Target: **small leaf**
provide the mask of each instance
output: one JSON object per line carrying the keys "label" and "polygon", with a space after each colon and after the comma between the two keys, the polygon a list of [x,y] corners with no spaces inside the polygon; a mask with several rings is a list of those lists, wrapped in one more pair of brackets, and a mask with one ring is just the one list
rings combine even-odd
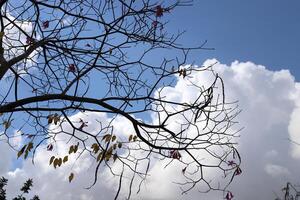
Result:
{"label": "small leaf", "polygon": [[187,168],[188,167],[186,167],[182,169],[182,173],[185,174],[185,172]]}
{"label": "small leaf", "polygon": [[49,115],[47,116],[48,122],[48,124],[51,124],[53,120],[53,115]]}
{"label": "small leaf", "polygon": [[97,157],[97,162],[99,162],[102,158],[103,152],[100,152]]}
{"label": "small leaf", "polygon": [[58,158],[55,158],[53,164],[54,168],[56,168],[58,164],[59,160]]}
{"label": "small leaf", "polygon": [[134,143],[137,139],[137,136],[135,135],[133,138]]}
{"label": "small leaf", "polygon": [[33,143],[31,142],[29,142],[27,146],[26,152],[27,151],[31,151],[33,147]]}
{"label": "small leaf", "polygon": [[57,125],[57,124],[60,120],[60,118],[59,117],[55,117],[54,120],[54,124]]}
{"label": "small leaf", "polygon": [[108,134],[104,136],[102,140],[105,140],[106,144],[107,143],[111,140],[111,136],[112,135]]}
{"label": "small leaf", "polygon": [[72,179],[73,181],[74,175],[72,172],[69,176],[69,183],[71,183]]}
{"label": "small leaf", "polygon": [[113,143],[116,139],[116,136],[114,134],[111,139]]}
{"label": "small leaf", "polygon": [[74,148],[74,153],[76,153],[78,149],[78,145],[75,145]]}
{"label": "small leaf", "polygon": [[69,152],[68,153],[70,154],[74,152],[74,148],[72,144],[69,149]]}
{"label": "small leaf", "polygon": [[110,159],[112,155],[113,149],[111,146],[107,151],[106,150],[105,157],[106,161],[110,161],[108,160]]}
{"label": "small leaf", "polygon": [[113,156],[113,161],[115,162],[118,157],[119,156],[115,153]]}
{"label": "small leaf", "polygon": [[4,121],[3,124],[6,130],[7,129],[11,126],[11,121]]}
{"label": "small leaf", "polygon": [[58,161],[58,166],[60,167],[62,163],[62,158],[59,158]]}
{"label": "small leaf", "polygon": [[122,142],[118,143],[118,148],[122,148],[122,143],[120,143]]}
{"label": "small leaf", "polygon": [[98,147],[98,144],[97,143],[93,143],[91,147],[93,149]]}
{"label": "small leaf", "polygon": [[129,141],[130,143],[133,137],[133,135],[130,135],[129,137]]}
{"label": "small leaf", "polygon": [[115,150],[117,148],[117,144],[115,144],[117,143],[113,144],[113,149]]}
{"label": "small leaf", "polygon": [[28,156],[29,152],[29,151],[26,150],[24,156],[25,161],[26,160]]}
{"label": "small leaf", "polygon": [[64,163],[68,161],[68,156],[66,155],[63,159],[63,163]]}
{"label": "small leaf", "polygon": [[23,154],[26,147],[26,145],[24,145],[19,152],[18,151],[17,158],[18,158]]}
{"label": "small leaf", "polygon": [[49,165],[51,165],[52,164],[54,159],[55,159],[55,156],[53,156],[50,158]]}
{"label": "small leaf", "polygon": [[95,143],[90,147],[92,148],[94,153],[97,154],[98,150],[99,152],[99,147],[97,143]]}
{"label": "small leaf", "polygon": [[106,161],[110,161],[108,160],[110,159],[112,154],[106,154],[105,159]]}

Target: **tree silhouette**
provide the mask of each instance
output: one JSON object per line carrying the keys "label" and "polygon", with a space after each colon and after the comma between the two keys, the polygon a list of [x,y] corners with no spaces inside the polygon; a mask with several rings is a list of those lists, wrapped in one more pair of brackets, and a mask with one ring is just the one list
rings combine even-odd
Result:
{"label": "tree silhouette", "polygon": [[[26,196],[25,198],[24,194],[28,194],[33,186],[33,181],[32,179],[28,179],[27,182],[26,180],[20,190],[22,192],[21,194],[16,196],[13,200],[26,200]],[[8,179],[1,177],[0,180],[0,200],[5,200],[7,199],[6,194],[6,189],[3,188],[7,185],[8,181]],[[35,195],[29,200],[39,200],[39,197],[36,195]]]}
{"label": "tree silhouette", "polygon": [[[49,161],[56,168],[67,162],[71,154],[77,154],[78,158],[73,162],[79,162],[81,155],[88,153],[96,162],[94,179],[90,185],[96,184],[99,170],[106,168],[111,169],[111,173],[120,178],[116,199],[122,186],[123,174],[127,170],[132,172],[128,197],[130,199],[132,186],[138,178],[140,184],[147,176],[152,159],[179,162],[185,181],[178,183],[184,193],[192,189],[198,184],[204,183],[207,190],[225,190],[234,177],[240,174],[240,157],[235,147],[234,137],[238,136],[232,127],[236,123],[234,119],[239,112],[235,102],[226,103],[223,79],[210,66],[197,67],[186,65],[190,51],[205,50],[206,42],[194,47],[185,47],[177,43],[183,33],[169,34],[167,17],[178,7],[191,5],[192,1],[166,1],[162,3],[151,0],[137,1],[133,0],[69,1],[43,0],[0,0],[1,9],[0,18],[1,27],[0,38],[0,113],[3,123],[1,136],[5,136],[9,144],[14,135],[12,130],[18,130],[26,142],[18,151],[18,157],[33,157],[40,146],[47,144],[47,151],[55,151],[56,138],[62,135],[69,136],[66,140],[69,150],[68,155],[51,157]],[[198,91],[194,98],[184,102],[168,97],[166,90],[174,85],[178,79],[182,79],[190,86]],[[87,130],[92,124],[82,118],[72,118],[77,112],[86,115],[93,113],[106,113],[108,122],[99,121],[96,135]],[[210,167],[222,172],[227,182],[224,186],[213,186],[203,172]],[[127,136],[121,136],[115,133],[114,124],[118,117],[126,119],[134,131]],[[209,73],[212,77],[212,82],[206,86],[190,78],[199,73]],[[113,168],[114,162],[120,162],[121,170],[115,172]],[[147,115],[156,119],[151,122],[144,120]],[[73,181],[74,175],[73,171],[69,176],[69,181]],[[139,165],[145,166],[140,169]]]}

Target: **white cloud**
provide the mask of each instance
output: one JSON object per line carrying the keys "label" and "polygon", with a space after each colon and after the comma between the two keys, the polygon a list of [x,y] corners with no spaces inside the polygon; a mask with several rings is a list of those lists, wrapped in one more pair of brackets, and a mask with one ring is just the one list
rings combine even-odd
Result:
{"label": "white cloud", "polygon": [[265,167],[265,171],[270,175],[273,177],[283,176],[287,176],[291,174],[290,173],[287,168],[277,165],[273,164],[267,164]]}
{"label": "white cloud", "polygon": [[[238,147],[242,157],[242,175],[237,177],[229,188],[234,194],[236,199],[275,199],[273,191],[279,191],[287,181],[298,184],[300,176],[297,169],[300,164],[300,145],[295,145],[288,141],[288,138],[300,143],[300,107],[300,87],[288,70],[272,71],[263,66],[248,62],[241,62],[235,61],[231,65],[217,64],[213,67],[225,81],[226,99],[231,100],[238,100],[242,111],[237,120],[245,128],[241,133]],[[88,160],[88,156],[83,156],[86,160],[73,167],[78,172],[72,184],[67,183],[66,178],[72,166],[66,166],[66,170],[62,169],[55,170],[48,166],[49,153],[44,149],[36,154],[35,167],[29,162],[25,162],[22,168],[8,174],[10,181],[15,184],[26,177],[32,177],[36,183],[35,190],[44,199],[100,199],[112,199],[116,190],[113,186],[117,182],[105,170],[101,171],[98,184],[90,190],[82,189],[90,183],[93,176],[93,162]],[[142,185],[142,191],[137,195],[134,187],[133,197],[139,199],[200,199],[222,199],[222,193],[216,193],[202,194],[198,192],[199,186],[186,195],[181,195],[178,185],[171,183],[180,180],[181,166],[175,162],[165,169],[165,162],[155,162],[151,167],[148,179]],[[185,86],[186,79],[178,78],[178,83],[172,88],[167,88],[168,97],[180,100],[189,100],[194,97],[196,91],[190,87]],[[123,119],[119,118],[116,122],[116,132],[129,134],[132,130]],[[212,80],[206,73],[191,74],[191,79],[205,85]],[[103,115],[95,114],[91,119],[99,119],[103,122],[109,118]],[[206,173],[216,180],[221,179],[213,170]],[[96,131],[98,124],[89,122],[89,131]],[[205,61],[204,66],[217,61],[213,59]],[[127,195],[128,190],[124,189],[123,195]],[[124,187],[128,186],[126,181]]]}

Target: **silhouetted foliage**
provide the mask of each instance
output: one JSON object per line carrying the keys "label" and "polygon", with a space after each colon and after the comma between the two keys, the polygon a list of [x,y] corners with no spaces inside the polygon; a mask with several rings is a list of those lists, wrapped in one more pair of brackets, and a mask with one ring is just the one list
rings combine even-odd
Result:
{"label": "silhouetted foliage", "polygon": [[[29,179],[26,181],[25,182],[20,190],[22,193],[13,198],[13,200],[26,200],[26,197],[24,197],[25,192],[27,194],[28,194],[33,186],[33,180],[31,179]],[[7,185],[8,181],[8,179],[1,177],[0,180],[0,200],[7,200],[6,193],[6,189],[3,188]],[[40,200],[38,196],[36,195],[35,195],[29,200]]]}

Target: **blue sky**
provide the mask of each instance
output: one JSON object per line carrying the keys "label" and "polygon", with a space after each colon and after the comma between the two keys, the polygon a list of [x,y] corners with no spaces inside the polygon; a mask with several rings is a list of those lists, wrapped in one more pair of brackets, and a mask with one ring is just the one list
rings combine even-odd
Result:
{"label": "blue sky", "polygon": [[235,60],[243,61],[244,62],[249,61],[266,66],[270,69],[276,70],[281,69],[289,69],[298,81],[300,78],[300,67],[299,69],[300,58],[299,54],[300,50],[300,1],[294,0],[287,1],[277,0],[253,0],[249,1],[231,0],[222,1],[218,0],[203,0],[194,2],[192,7],[183,7],[176,10],[170,17],[170,25],[176,30],[179,26],[180,30],[186,30],[186,34],[181,41],[192,45],[196,42],[200,43],[204,40],[208,40],[208,47],[214,47],[215,51],[204,51],[193,54],[192,59],[200,63],[205,59],[214,57],[223,63],[229,64]]}

